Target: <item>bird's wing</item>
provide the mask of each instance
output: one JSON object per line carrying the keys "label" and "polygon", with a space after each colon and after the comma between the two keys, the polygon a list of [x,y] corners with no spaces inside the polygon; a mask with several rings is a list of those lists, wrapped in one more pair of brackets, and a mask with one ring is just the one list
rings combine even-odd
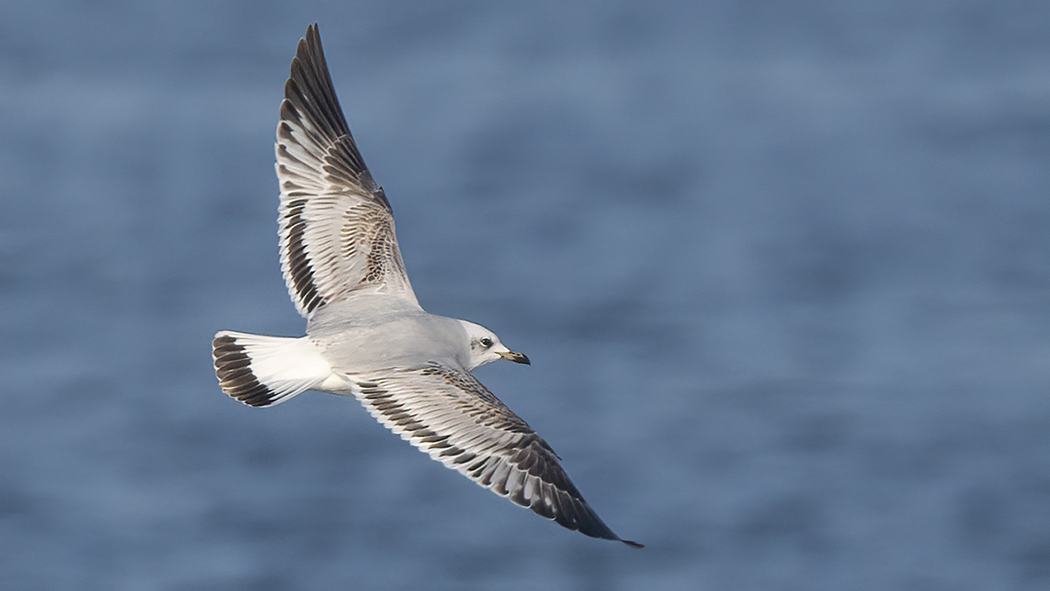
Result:
{"label": "bird's wing", "polygon": [[435,363],[420,368],[391,370],[356,380],[355,393],[373,416],[390,429],[436,460],[468,477],[480,485],[565,527],[593,537],[623,541],[631,545],[638,545],[620,538],[608,528],[586,502],[561,466],[558,457],[548,444],[472,375],[465,370]]}
{"label": "bird's wing", "polygon": [[281,268],[291,296],[301,314],[306,317],[326,303],[346,298],[361,290],[390,295],[418,305],[407,276],[396,238],[392,211],[383,191],[374,181],[363,161],[343,115],[330,78],[316,24],[309,27],[305,36],[299,43],[281,105],[276,146],[276,168],[281,190],[279,221]]}

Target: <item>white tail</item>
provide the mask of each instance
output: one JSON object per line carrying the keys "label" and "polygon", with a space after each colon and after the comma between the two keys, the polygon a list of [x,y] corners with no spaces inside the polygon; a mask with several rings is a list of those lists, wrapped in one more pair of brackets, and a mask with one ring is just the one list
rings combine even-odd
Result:
{"label": "white tail", "polygon": [[315,345],[307,337],[297,338],[273,337],[226,331],[221,331],[215,335],[213,342],[213,356],[216,373],[223,391],[228,395],[250,406],[268,406],[285,401],[307,390],[319,387],[332,375],[332,369]]}

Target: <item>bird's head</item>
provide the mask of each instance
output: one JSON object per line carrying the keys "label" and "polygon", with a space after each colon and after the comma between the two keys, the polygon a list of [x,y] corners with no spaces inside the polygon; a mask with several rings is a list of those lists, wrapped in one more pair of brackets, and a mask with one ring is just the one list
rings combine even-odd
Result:
{"label": "bird's head", "polygon": [[499,337],[489,330],[477,324],[460,320],[465,330],[468,338],[468,354],[467,361],[468,365],[466,369],[470,370],[500,359],[506,359],[517,363],[530,364],[528,357],[521,353],[512,351],[500,342]]}

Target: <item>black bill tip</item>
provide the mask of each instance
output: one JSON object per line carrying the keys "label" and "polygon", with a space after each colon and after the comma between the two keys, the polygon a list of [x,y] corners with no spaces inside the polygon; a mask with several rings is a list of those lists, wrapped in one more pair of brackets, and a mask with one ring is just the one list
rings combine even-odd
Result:
{"label": "black bill tip", "polygon": [[518,363],[529,365],[531,365],[529,358],[525,354],[517,352],[509,351],[508,352],[499,354],[502,358]]}

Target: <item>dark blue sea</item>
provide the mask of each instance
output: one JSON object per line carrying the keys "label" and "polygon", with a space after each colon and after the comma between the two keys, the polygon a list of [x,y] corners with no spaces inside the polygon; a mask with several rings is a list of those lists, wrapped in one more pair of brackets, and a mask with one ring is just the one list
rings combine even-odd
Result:
{"label": "dark blue sea", "polygon": [[[1000,590],[1050,589],[1050,3],[1039,1],[910,2],[539,2],[516,4],[354,2],[7,2],[0,3],[0,581],[9,589],[205,590],[364,589],[560,590]],[[353,400],[311,393],[269,410],[248,408],[221,394],[211,366],[210,338],[220,328],[297,337],[306,327],[288,298],[278,264],[273,137],[290,60],[307,24],[319,22],[336,88],[366,162],[394,206],[402,251],[419,300],[429,312],[481,322],[534,363],[485,366],[476,374],[551,444],[585,497],[618,534],[647,544],[643,551],[588,538],[522,510],[439,465],[381,427]]]}

